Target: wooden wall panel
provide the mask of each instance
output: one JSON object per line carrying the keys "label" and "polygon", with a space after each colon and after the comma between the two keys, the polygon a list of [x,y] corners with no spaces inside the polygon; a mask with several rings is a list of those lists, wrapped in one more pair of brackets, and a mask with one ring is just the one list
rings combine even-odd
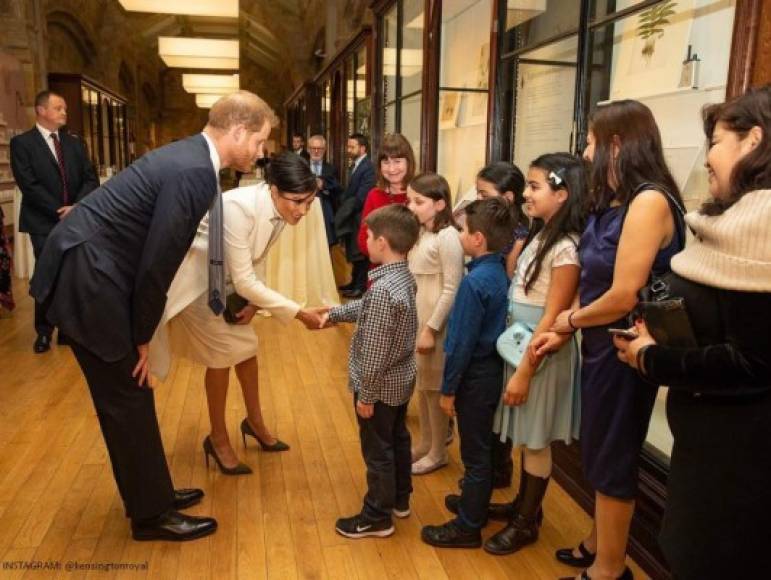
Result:
{"label": "wooden wall panel", "polygon": [[759,86],[771,83],[771,2],[762,2],[758,32],[755,50],[755,56],[751,82],[752,86]]}

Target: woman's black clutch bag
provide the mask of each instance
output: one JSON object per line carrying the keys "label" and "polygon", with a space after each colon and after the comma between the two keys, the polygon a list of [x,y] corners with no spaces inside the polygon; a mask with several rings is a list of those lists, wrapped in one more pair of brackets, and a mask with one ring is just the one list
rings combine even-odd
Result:
{"label": "woman's black clutch bag", "polygon": [[247,300],[238,294],[234,292],[227,296],[226,301],[226,307],[223,313],[223,317],[227,323],[232,324],[238,323],[237,314],[250,303]]}
{"label": "woman's black clutch bag", "polygon": [[677,298],[653,302],[644,302],[639,305],[642,318],[649,332],[658,344],[669,347],[684,348],[696,347],[697,343],[684,302],[683,298]]}
{"label": "woman's black clutch bag", "polygon": [[[643,318],[649,332],[658,344],[671,347],[688,348],[697,346],[697,341],[690,322],[684,299],[672,295],[668,276],[658,276],[652,275],[648,285],[642,288],[639,293],[639,301],[633,314],[633,318]],[[635,322],[632,319],[630,326]]]}

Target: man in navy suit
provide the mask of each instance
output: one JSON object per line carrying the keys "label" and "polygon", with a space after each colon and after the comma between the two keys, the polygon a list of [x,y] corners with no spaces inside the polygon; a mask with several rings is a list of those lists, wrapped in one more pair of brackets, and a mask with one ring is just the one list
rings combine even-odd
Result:
{"label": "man in navy suit", "polygon": [[342,196],[335,222],[338,237],[342,240],[345,247],[347,260],[352,264],[352,279],[350,283],[340,288],[344,296],[352,298],[359,298],[366,290],[367,276],[369,264],[366,256],[361,253],[358,247],[357,239],[363,206],[369,192],[375,185],[376,180],[374,167],[368,156],[368,139],[360,133],[353,133],[347,141],[347,152],[352,164],[352,168],[347,187]]}
{"label": "man in navy suit", "polygon": [[[22,204],[20,213],[19,230],[30,235],[35,259],[39,258],[47,238],[52,229],[67,216],[74,206],[100,184],[82,141],[61,129],[67,123],[67,104],[59,94],[44,90],[35,97],[36,126],[24,133],[13,138],[10,143],[11,165],[15,180],[22,194]],[[53,327],[47,320],[42,303],[36,302],[34,322],[37,336],[33,349],[37,354],[49,351]],[[59,344],[67,344],[66,338],[60,331]]]}
{"label": "man in navy suit", "polygon": [[[71,338],[73,351],[88,383],[120,493],[136,540],[192,540],[215,532],[218,523],[212,518],[188,516],[177,511],[200,501],[204,493],[199,489],[174,490],[160,436],[152,391],[148,386],[148,345],[162,315],[169,286],[195,236],[198,224],[211,206],[213,215],[217,209],[218,170],[230,167],[243,172],[250,171],[277,119],[271,109],[257,96],[244,90],[218,100],[209,111],[209,120],[203,132],[147,153],[75,206],[67,218],[52,231],[39,260],[40,267],[31,281],[30,292],[39,301],[49,303],[48,316]],[[222,264],[215,246],[209,272],[220,273]],[[221,314],[221,304],[214,299],[209,303],[215,314]],[[220,238],[210,229],[210,239]]]}
{"label": "man in navy suit", "polygon": [[307,161],[310,161],[310,156],[308,152],[305,148],[304,136],[300,133],[294,133],[292,136],[292,148],[293,152],[300,156]]}
{"label": "man in navy suit", "polygon": [[331,248],[337,241],[334,224],[335,207],[342,189],[337,178],[337,173],[334,166],[324,160],[326,149],[326,139],[321,135],[313,135],[308,141],[311,171],[317,176],[319,198],[321,202],[328,244]]}

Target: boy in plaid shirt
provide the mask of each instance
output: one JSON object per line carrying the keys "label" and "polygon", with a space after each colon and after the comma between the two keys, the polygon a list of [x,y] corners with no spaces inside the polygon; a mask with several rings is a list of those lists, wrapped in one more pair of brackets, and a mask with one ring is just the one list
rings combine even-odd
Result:
{"label": "boy in plaid shirt", "polygon": [[367,491],[360,514],[337,520],[336,531],[345,537],[357,538],[369,536],[387,537],[395,532],[391,516],[406,517],[410,514],[409,499],[411,491],[411,440],[405,421],[408,403],[413,391],[416,373],[415,346],[418,325],[415,299],[416,284],[406,261],[407,254],[418,239],[419,225],[414,215],[403,205],[390,205],[372,212],[366,219],[368,230],[367,244],[371,263],[380,264],[368,274],[372,284],[361,299],[331,309],[328,314],[330,323],[357,322],[357,327],[351,341],[349,363],[349,387],[354,395],[362,452],[367,468]]}

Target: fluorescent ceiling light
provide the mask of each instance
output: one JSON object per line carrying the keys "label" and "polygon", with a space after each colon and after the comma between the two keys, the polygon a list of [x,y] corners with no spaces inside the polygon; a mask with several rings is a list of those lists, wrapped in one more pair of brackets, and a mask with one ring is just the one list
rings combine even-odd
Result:
{"label": "fluorescent ceiling light", "polygon": [[196,38],[172,37],[158,37],[158,53],[168,67],[189,68],[239,69],[239,40],[227,40]]}
{"label": "fluorescent ceiling light", "polygon": [[188,15],[238,18],[239,9],[238,0],[165,0],[161,2],[157,0],[118,0],[124,9],[128,11]]}
{"label": "fluorescent ceiling light", "polygon": [[192,93],[225,94],[229,94],[239,90],[239,74],[225,75],[189,74],[182,74],[182,83],[183,87],[187,92]]}
{"label": "fluorescent ceiling light", "polygon": [[217,102],[223,96],[219,94],[209,94],[199,93],[195,95],[196,105],[200,108],[211,108],[215,102]]}

